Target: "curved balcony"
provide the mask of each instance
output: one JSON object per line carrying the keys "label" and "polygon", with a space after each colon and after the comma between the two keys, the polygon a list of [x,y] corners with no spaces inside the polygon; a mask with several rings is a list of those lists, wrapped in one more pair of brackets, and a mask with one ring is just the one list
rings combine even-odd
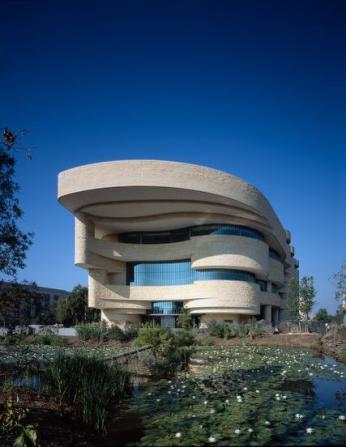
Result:
{"label": "curved balcony", "polygon": [[279,261],[275,259],[271,258],[269,258],[269,280],[281,286],[284,284],[284,264]]}

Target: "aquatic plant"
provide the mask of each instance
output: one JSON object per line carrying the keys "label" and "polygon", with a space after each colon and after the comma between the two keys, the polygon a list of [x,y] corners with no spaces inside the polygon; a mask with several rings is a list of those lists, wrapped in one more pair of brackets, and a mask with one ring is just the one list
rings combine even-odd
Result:
{"label": "aquatic plant", "polygon": [[249,346],[224,349],[210,348],[200,349],[195,355],[207,360],[209,364],[196,375],[187,374],[177,380],[162,380],[138,395],[130,411],[140,411],[146,433],[138,443],[137,446],[206,445],[214,442],[217,446],[239,445],[323,445],[328,444],[343,445],[345,440],[345,415],[337,410],[324,407],[322,402],[316,402],[315,379],[339,381],[345,381],[346,368],[333,363],[329,364],[307,352],[278,348]]}
{"label": "aquatic plant", "polygon": [[61,352],[57,356],[52,362],[45,373],[44,379],[52,396],[57,400],[60,405],[65,404],[70,405],[78,417],[86,424],[93,426],[96,430],[104,432],[111,405],[113,403],[126,393],[129,383],[129,373],[125,370],[116,365],[110,366],[105,363],[102,359],[95,357],[89,357],[79,353],[74,355],[68,355]]}

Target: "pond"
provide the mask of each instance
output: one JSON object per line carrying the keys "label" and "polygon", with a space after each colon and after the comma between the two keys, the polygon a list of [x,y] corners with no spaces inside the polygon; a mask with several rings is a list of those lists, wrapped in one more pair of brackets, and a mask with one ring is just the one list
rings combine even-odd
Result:
{"label": "pond", "polygon": [[[116,439],[118,445],[155,446],[170,446],[189,445],[202,446],[212,444],[220,446],[239,445],[344,445],[346,441],[346,366],[327,358],[319,358],[310,352],[281,348],[251,346],[223,349],[205,348],[195,355],[205,364],[192,374],[187,373],[174,380],[164,380],[144,387],[137,392],[114,420],[104,445],[114,445]],[[113,438],[113,443],[108,443]]]}

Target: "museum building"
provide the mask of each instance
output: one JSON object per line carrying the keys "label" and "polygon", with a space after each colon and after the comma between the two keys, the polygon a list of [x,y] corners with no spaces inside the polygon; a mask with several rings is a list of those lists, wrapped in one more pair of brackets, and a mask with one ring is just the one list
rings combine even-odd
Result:
{"label": "museum building", "polygon": [[128,160],[91,164],[60,172],[58,180],[58,199],[75,217],[75,264],[89,271],[89,306],[101,309],[102,320],[124,326],[153,319],[166,328],[175,326],[177,317],[183,312],[190,313],[196,325],[205,326],[209,320],[221,320],[231,322],[242,322],[254,318],[275,324],[290,317],[287,308],[287,287],[290,279],[298,277],[299,262],[295,259],[289,230],[285,230],[268,201],[258,189],[235,176],[199,165],[155,160]]}

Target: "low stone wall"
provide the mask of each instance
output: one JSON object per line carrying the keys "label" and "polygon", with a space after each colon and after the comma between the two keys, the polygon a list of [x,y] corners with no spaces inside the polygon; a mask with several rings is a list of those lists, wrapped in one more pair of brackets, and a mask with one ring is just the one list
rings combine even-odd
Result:
{"label": "low stone wall", "polygon": [[346,362],[346,339],[335,334],[337,333],[329,332],[321,339],[322,349],[325,354],[329,355],[342,362]]}
{"label": "low stone wall", "polygon": [[105,361],[111,365],[116,364],[123,366],[127,368],[131,374],[138,376],[150,376],[151,374],[148,368],[145,364],[145,360],[148,355],[150,355],[152,348],[150,345],[147,345],[142,347],[130,350],[126,352],[112,355],[104,358],[104,362]]}

